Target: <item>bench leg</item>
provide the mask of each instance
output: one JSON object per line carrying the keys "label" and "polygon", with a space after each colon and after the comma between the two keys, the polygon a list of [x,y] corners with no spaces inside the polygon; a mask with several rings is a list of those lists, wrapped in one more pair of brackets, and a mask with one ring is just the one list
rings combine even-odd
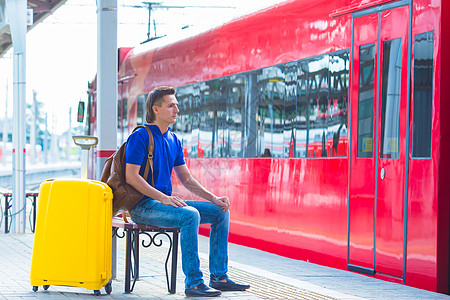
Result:
{"label": "bench leg", "polygon": [[130,275],[130,282],[132,278],[132,283],[130,288],[129,289],[130,294],[134,289],[135,284],[136,282],[139,278],[139,235],[140,231],[138,230],[131,230],[131,236],[130,245],[131,247],[130,266],[129,270],[131,274]]}
{"label": "bench leg", "polygon": [[[116,279],[117,275],[117,235],[115,234],[113,234],[112,241],[112,265],[111,263],[112,268],[111,270],[112,278],[110,279]],[[113,232],[115,232],[116,228],[113,227]]]}
{"label": "bench leg", "polygon": [[134,282],[137,280],[139,280],[139,231],[137,231],[136,233],[135,231],[135,236],[133,236],[134,247],[133,251],[134,257]]}
{"label": "bench leg", "polygon": [[[9,223],[8,217],[9,205],[9,196],[4,196],[5,202],[5,209],[4,213],[5,219],[5,233],[9,233],[8,223]],[[11,197],[12,199],[12,196]]]}
{"label": "bench leg", "polygon": [[131,263],[132,241],[133,231],[131,230],[126,230],[126,253],[125,274],[125,293],[131,293],[130,285],[131,281]]}
{"label": "bench leg", "polygon": [[32,232],[35,233],[36,219],[36,212],[37,200],[37,196],[34,195],[33,198],[33,225]]}
{"label": "bench leg", "polygon": [[174,230],[173,235],[173,244],[172,255],[171,274],[171,283],[169,293],[171,294],[175,294],[176,292],[176,282],[177,264],[177,260],[179,237],[179,232]]}
{"label": "bench leg", "polygon": [[[26,193],[26,199],[30,200],[32,205],[32,211],[30,211],[29,219],[30,227],[32,233],[35,233],[36,217],[37,196],[36,194]],[[32,217],[32,221],[31,219]]]}

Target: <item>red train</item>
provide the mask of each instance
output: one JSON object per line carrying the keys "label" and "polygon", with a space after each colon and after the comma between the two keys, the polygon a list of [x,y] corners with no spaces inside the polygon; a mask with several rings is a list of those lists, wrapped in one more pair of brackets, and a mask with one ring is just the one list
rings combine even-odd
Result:
{"label": "red train", "polygon": [[[188,165],[197,178],[215,193],[229,196],[232,203],[231,241],[293,258],[353,271],[428,290],[449,293],[450,131],[450,119],[447,115],[450,111],[450,47],[450,17],[450,1],[438,0],[300,0],[289,1],[236,20],[202,34],[162,47],[149,43],[130,49],[119,49],[118,145],[122,143],[135,125],[144,122],[145,97],[156,85],[176,86],[180,110],[179,119],[173,128],[183,142]],[[90,84],[90,107],[89,132],[95,135],[95,81]]]}

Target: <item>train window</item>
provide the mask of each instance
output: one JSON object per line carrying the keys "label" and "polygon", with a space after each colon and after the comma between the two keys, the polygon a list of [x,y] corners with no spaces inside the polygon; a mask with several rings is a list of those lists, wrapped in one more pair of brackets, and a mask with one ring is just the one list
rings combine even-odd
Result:
{"label": "train window", "polygon": [[348,52],[344,52],[342,53],[329,55],[329,69],[330,83],[329,104],[328,135],[329,137],[327,141],[328,156],[347,156],[348,126],[348,119],[347,115],[348,107],[349,61]]}
{"label": "train window", "polygon": [[120,132],[122,125],[122,113],[121,109],[122,109],[121,105],[122,103],[121,99],[118,99],[117,106],[117,128]]}
{"label": "train window", "polygon": [[192,93],[192,86],[186,86],[177,89],[176,95],[178,102],[179,112],[178,117],[176,123],[172,125],[172,131],[176,132],[176,133],[182,144],[184,155],[185,157],[189,157],[189,148],[191,144],[192,136],[192,109],[191,105]]}
{"label": "train window", "polygon": [[329,97],[329,68],[328,70],[329,60],[327,55],[314,58],[304,62],[301,67],[306,74],[307,92],[308,117],[307,124],[308,131],[307,142],[307,157],[326,157],[328,152],[327,148],[328,132],[328,125],[329,113],[328,109]]}
{"label": "train window", "polygon": [[358,121],[357,158],[373,158],[373,127],[374,129],[373,121],[374,95],[375,61],[375,45],[373,44],[366,45],[360,46],[359,53],[360,58],[359,69],[359,89],[358,112]]}
{"label": "train window", "polygon": [[128,136],[128,105],[127,107],[128,102],[127,99],[123,99],[123,103],[122,110],[123,108],[122,122],[123,126],[122,130],[123,134],[123,138],[125,141],[127,134]]}
{"label": "train window", "polygon": [[117,103],[117,133],[118,131],[117,138],[117,144],[120,145],[123,143],[124,138],[124,134],[122,130],[123,126],[122,122],[123,116],[122,105],[122,101],[120,98]]}
{"label": "train window", "polygon": [[228,78],[219,78],[221,79],[212,80],[207,83],[210,88],[210,93],[211,99],[210,103],[206,109],[212,113],[212,157],[228,157],[228,130],[226,122],[227,120],[227,100],[228,96],[227,94]]}
{"label": "train window", "polygon": [[295,152],[296,140],[294,126],[295,121],[296,117],[297,93],[297,62],[292,64],[287,64],[281,67],[284,74],[285,91],[284,112],[284,136],[283,143],[284,157],[295,157]]}
{"label": "train window", "polygon": [[295,135],[296,139],[295,152],[295,157],[307,157],[307,152],[308,144],[307,146],[308,138],[309,115],[308,86],[308,67],[307,63],[303,62],[298,65],[297,84],[297,110],[295,124]]}
{"label": "train window", "polygon": [[257,76],[259,93],[258,120],[258,141],[257,145],[259,156],[268,156],[270,152],[270,157],[283,157],[283,130],[284,108],[284,101],[286,92],[284,80],[284,75],[280,67],[270,67],[262,70],[261,74]]}
{"label": "train window", "polygon": [[247,142],[245,138],[244,125],[247,120],[244,118],[245,114],[245,91],[247,84],[247,77],[244,75],[234,75],[229,77],[227,104],[227,113],[228,141],[228,157],[243,157],[243,150]]}
{"label": "train window", "polygon": [[137,111],[136,120],[138,125],[146,123],[145,122],[145,106],[147,95],[148,94],[142,94],[137,97]]}
{"label": "train window", "polygon": [[347,156],[347,121],[349,66],[348,50],[331,54],[238,74],[177,88],[177,95],[180,111],[177,122],[171,129],[176,132],[182,143],[186,157],[273,157],[277,158]]}
{"label": "train window", "polygon": [[214,123],[214,113],[211,109],[214,101],[213,91],[211,90],[209,82],[204,82],[200,84],[200,95],[199,128],[199,141],[198,148],[200,157],[213,157],[213,145]]}
{"label": "train window", "polygon": [[434,38],[434,31],[416,35],[414,45],[414,75],[413,98],[413,123],[412,146],[412,156],[418,158],[424,158],[431,157],[432,114],[433,84],[433,68]]}
{"label": "train window", "polygon": [[189,157],[202,157],[204,156],[202,148],[200,147],[199,134],[201,105],[200,104],[200,84],[194,84],[192,87],[192,91],[191,98],[190,102],[192,106],[192,124],[191,143],[189,149]]}
{"label": "train window", "polygon": [[258,81],[258,77],[262,70],[256,70],[248,73],[246,75],[247,82],[245,90],[245,110],[243,110],[242,123],[244,134],[242,138],[243,144],[243,156],[248,158],[252,157],[258,157],[258,151],[257,147],[258,141],[258,125],[259,121],[257,116],[258,112],[259,94]]}
{"label": "train window", "polygon": [[401,39],[394,39],[383,42],[382,91],[381,118],[380,151],[380,158],[389,158],[393,159],[398,158],[398,150],[400,126],[400,106],[401,72]]}

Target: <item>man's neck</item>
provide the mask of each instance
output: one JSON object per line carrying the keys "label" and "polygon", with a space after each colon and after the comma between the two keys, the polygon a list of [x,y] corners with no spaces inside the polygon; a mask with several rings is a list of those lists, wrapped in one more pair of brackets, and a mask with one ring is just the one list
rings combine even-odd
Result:
{"label": "man's neck", "polygon": [[169,127],[170,124],[168,124],[164,122],[159,122],[155,120],[154,122],[150,123],[150,125],[154,125],[158,126],[158,127],[163,135],[165,133],[168,131]]}

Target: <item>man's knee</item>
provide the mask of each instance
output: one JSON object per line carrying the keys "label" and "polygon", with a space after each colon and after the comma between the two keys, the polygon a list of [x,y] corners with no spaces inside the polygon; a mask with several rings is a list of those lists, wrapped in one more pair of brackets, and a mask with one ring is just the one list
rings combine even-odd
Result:
{"label": "man's knee", "polygon": [[224,212],[222,212],[222,218],[228,220],[230,219],[230,211],[228,210]]}
{"label": "man's knee", "polygon": [[178,208],[184,210],[183,220],[182,221],[182,225],[190,224],[194,223],[195,224],[200,224],[200,215],[199,211],[195,208],[190,206],[186,206],[182,208]]}
{"label": "man's knee", "polygon": [[230,216],[230,212],[228,211],[223,211],[221,208],[221,210],[217,212],[216,217],[216,222],[213,223],[221,224],[225,224],[225,223],[229,224]]}

